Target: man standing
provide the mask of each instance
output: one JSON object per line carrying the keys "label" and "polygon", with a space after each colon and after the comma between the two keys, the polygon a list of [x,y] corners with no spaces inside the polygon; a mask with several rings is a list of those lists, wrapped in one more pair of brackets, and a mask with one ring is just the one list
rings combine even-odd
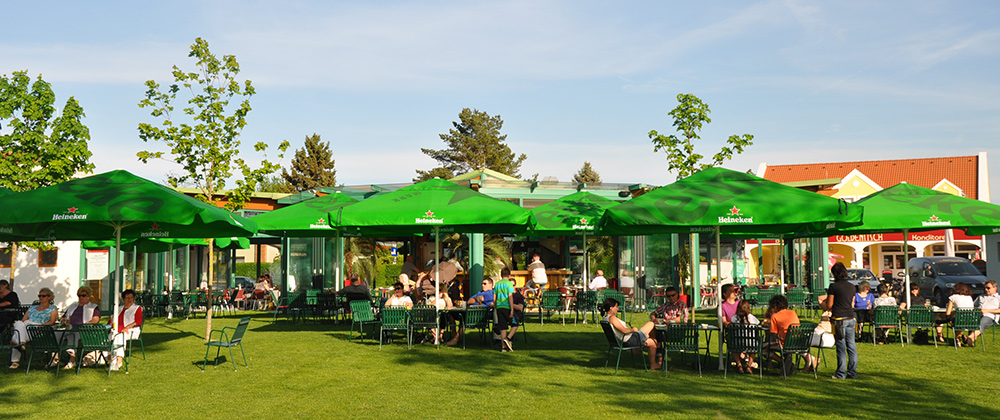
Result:
{"label": "man standing", "polygon": [[972,332],[968,337],[967,344],[970,346],[974,345],[975,339],[988,328],[997,326],[1000,322],[1000,294],[998,294],[997,283],[992,280],[988,280],[985,285],[985,293],[976,299],[975,306],[980,308],[983,314],[980,323],[980,329]]}
{"label": "man standing", "polygon": [[547,276],[545,266],[540,260],[540,255],[536,253],[533,256],[532,261],[526,268],[532,273],[528,281],[525,285],[526,288],[532,291],[536,294],[540,294],[541,290],[544,290],[547,284]]}
{"label": "man standing", "polygon": [[608,283],[604,276],[603,270],[598,269],[596,272],[597,275],[592,280],[587,289],[594,290],[602,290],[608,288]]}
{"label": "man standing", "polygon": [[849,282],[847,270],[843,264],[838,262],[831,269],[831,273],[834,277],[835,281],[830,285],[826,299],[822,301],[823,309],[831,311],[831,320],[833,324],[838,367],[832,378],[836,379],[842,379],[846,378],[857,379],[857,369],[858,359],[855,338],[856,321],[854,317],[853,300],[855,293],[855,287]]}
{"label": "man standing", "polygon": [[501,342],[501,352],[508,352],[513,351],[511,343],[508,336],[508,328],[513,317],[513,310],[511,306],[511,296],[514,292],[514,288],[513,284],[509,279],[511,273],[509,268],[504,267],[501,271],[501,279],[496,282],[493,287],[495,308],[494,313],[495,321],[493,330],[494,334],[499,334]]}

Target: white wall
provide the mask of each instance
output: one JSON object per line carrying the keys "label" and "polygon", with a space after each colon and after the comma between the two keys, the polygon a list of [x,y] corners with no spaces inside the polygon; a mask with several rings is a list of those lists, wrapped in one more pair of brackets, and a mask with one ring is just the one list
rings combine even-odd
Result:
{"label": "white wall", "polygon": [[1000,234],[994,234],[992,235],[986,235],[983,237],[986,245],[986,249],[982,256],[987,264],[987,276],[991,279],[1000,281]]}
{"label": "white wall", "polygon": [[[61,309],[76,301],[76,291],[79,286],[80,266],[80,243],[76,241],[69,242],[55,242],[54,244],[58,249],[57,267],[38,267],[38,251],[31,249],[24,251],[18,251],[14,274],[13,291],[17,293],[22,304],[29,304],[36,300],[39,290],[43,287],[49,287],[54,293],[54,304]],[[0,278],[9,279],[11,274],[9,270],[3,268],[0,272]]]}

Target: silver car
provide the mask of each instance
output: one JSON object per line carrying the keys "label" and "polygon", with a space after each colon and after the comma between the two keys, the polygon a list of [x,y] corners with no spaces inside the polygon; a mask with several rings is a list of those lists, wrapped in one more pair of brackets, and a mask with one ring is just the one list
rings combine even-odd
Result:
{"label": "silver car", "polygon": [[850,268],[852,269],[847,269],[849,282],[856,287],[860,285],[862,281],[867,281],[873,293],[876,291],[880,283],[880,279],[873,274],[869,269],[862,269]]}

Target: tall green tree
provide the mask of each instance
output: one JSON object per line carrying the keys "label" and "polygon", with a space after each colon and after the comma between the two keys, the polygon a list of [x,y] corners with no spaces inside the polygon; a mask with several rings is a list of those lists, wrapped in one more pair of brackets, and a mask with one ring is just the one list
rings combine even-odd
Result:
{"label": "tall green tree", "polygon": [[[81,122],[85,115],[83,109],[74,97],[68,98],[59,115],[55,106],[55,95],[50,84],[42,79],[40,74],[33,83],[25,71],[15,71],[10,76],[0,75],[0,185],[18,193],[60,183],[73,178],[76,173],[93,171],[94,166],[90,161],[92,154],[87,146],[90,136],[89,129]],[[12,244],[10,281],[13,285],[16,269],[16,257],[18,246],[39,249],[52,248],[50,243],[25,242]]]}
{"label": "tall green tree", "polygon": [[594,169],[589,161],[585,161],[583,165],[573,177],[573,182],[580,183],[584,183],[596,185],[600,185],[602,182],[601,178],[598,172]]}
{"label": "tall green tree", "polygon": [[648,135],[654,145],[654,152],[663,151],[667,153],[668,161],[668,170],[677,172],[677,179],[681,179],[708,167],[718,166],[735,155],[742,153],[746,147],[752,145],[753,136],[749,134],[737,135],[731,135],[727,140],[728,146],[722,147],[721,151],[713,156],[712,161],[708,163],[701,163],[704,156],[694,151],[694,142],[700,139],[699,133],[703,125],[711,122],[709,106],[692,94],[677,94],[678,106],[668,113],[674,120],[673,125],[681,136],[660,134],[655,130],[650,131]]}
{"label": "tall green tree", "polygon": [[281,175],[272,175],[264,178],[262,181],[258,183],[256,190],[258,192],[281,193],[294,193],[295,191],[285,180]]}
{"label": "tall green tree", "polygon": [[295,155],[291,162],[291,171],[282,168],[282,178],[296,191],[303,191],[313,188],[331,186],[336,186],[336,173],[333,155],[328,142],[321,142],[320,135],[315,134],[306,137],[304,147],[295,151]]}
{"label": "tall green tree", "polygon": [[526,158],[525,154],[516,155],[505,142],[507,135],[501,133],[503,121],[500,115],[492,116],[485,112],[474,109],[464,108],[459,115],[459,121],[453,123],[453,128],[447,133],[439,136],[448,147],[441,150],[422,148],[421,151],[439,162],[440,166],[426,171],[416,170],[418,176],[413,181],[421,181],[437,177],[450,177],[482,168],[486,168],[518,178],[521,165]]}
{"label": "tall green tree", "polygon": [[[242,208],[254,192],[258,184],[280,167],[264,158],[255,168],[240,157],[241,133],[247,123],[245,118],[251,109],[249,99],[255,92],[250,80],[237,81],[240,68],[234,55],[225,55],[220,59],[210,51],[208,42],[198,37],[191,47],[188,57],[196,59],[196,71],[186,72],[174,65],[172,73],[175,83],[163,88],[153,79],[146,82],[146,97],[139,104],[139,108],[149,108],[153,117],[162,120],[159,127],[144,122],[138,125],[139,136],[144,142],[157,141],[165,143],[170,151],[141,151],[137,153],[139,160],[147,164],[150,159],[164,159],[180,164],[182,171],[168,174],[168,182],[175,187],[181,183],[192,183],[200,192],[198,198],[217,206],[220,197],[226,201],[225,207],[230,210]],[[209,237],[209,279],[214,279],[215,254],[213,241]],[[181,113],[174,113],[178,94],[183,90],[191,97],[181,104]],[[212,311],[210,304],[206,316],[206,341],[211,333]],[[264,152],[268,146],[261,141],[253,145],[256,152]],[[235,180],[233,188],[227,189],[227,181],[237,173],[240,177]],[[284,140],[278,148],[280,158],[289,145]],[[209,281],[208,295],[211,295],[213,281]]]}

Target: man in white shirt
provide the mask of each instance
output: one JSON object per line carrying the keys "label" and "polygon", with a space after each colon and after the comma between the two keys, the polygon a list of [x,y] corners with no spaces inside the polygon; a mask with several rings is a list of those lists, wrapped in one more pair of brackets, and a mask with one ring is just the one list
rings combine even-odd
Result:
{"label": "man in white shirt", "polygon": [[587,289],[594,290],[602,290],[607,288],[608,284],[607,280],[603,277],[603,270],[597,270],[596,275],[592,280]]}
{"label": "man in white shirt", "polygon": [[990,280],[985,283],[985,289],[986,293],[980,296],[976,301],[975,306],[980,308],[983,314],[980,323],[980,329],[971,333],[968,339],[967,343],[972,345],[978,336],[988,328],[996,326],[1000,323],[1000,295],[997,290],[997,282]]}
{"label": "man in white shirt", "polygon": [[536,291],[536,289],[545,289],[547,282],[547,276],[545,266],[540,260],[540,257],[537,253],[533,255],[532,261],[526,268],[532,273],[525,287],[531,289],[532,291]]}

